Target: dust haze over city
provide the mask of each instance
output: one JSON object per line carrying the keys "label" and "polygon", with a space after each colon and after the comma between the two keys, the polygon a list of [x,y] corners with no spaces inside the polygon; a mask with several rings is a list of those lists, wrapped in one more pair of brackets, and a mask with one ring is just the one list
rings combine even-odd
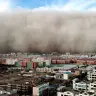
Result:
{"label": "dust haze over city", "polygon": [[[1,53],[14,52],[39,52],[43,53],[43,52],[47,53],[54,52],[58,52],[62,53],[67,52],[74,52],[72,53],[81,52],[96,52],[96,35],[95,37],[96,31],[95,33],[96,26],[95,28],[96,22],[96,14],[93,12],[89,10],[93,9],[91,8],[87,9],[90,11],[87,11],[82,12],[82,10],[90,5],[95,3],[95,1],[94,0],[86,2],[86,5],[84,1],[74,1],[74,2],[70,0],[67,4],[66,1],[66,0],[63,2],[65,2],[65,6],[63,8],[60,4],[61,8],[57,7],[60,2],[61,5],[63,1],[62,0],[57,0],[57,5],[53,6],[54,5],[47,7],[49,6],[43,7],[40,4],[39,8],[32,8],[32,10],[29,4],[29,9],[28,9],[21,7],[13,8],[10,12],[9,9],[10,9],[9,5],[11,6],[9,2],[12,2],[12,0],[7,0],[9,1],[3,0],[2,0],[1,4],[0,13],[0,51]],[[38,3],[43,3],[43,1],[42,0]],[[25,6],[24,4],[25,8],[27,6],[24,2]],[[35,6],[34,4],[36,3],[33,3],[34,7]]]}
{"label": "dust haze over city", "polygon": [[95,33],[96,27],[96,14],[95,14],[91,12],[86,13],[78,12],[71,13],[54,11],[38,11],[32,10],[28,11],[24,10],[22,12],[22,9],[19,13],[18,11],[14,12],[0,13],[0,52],[9,52],[13,51],[30,52],[70,52],[95,52],[96,50],[96,31]]}
{"label": "dust haze over city", "polygon": [[0,0],[0,96],[96,96],[96,0]]}

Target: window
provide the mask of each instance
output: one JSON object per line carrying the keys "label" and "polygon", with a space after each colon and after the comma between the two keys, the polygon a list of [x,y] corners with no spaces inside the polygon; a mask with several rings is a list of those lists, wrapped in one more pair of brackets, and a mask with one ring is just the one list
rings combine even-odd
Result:
{"label": "window", "polygon": [[89,95],[86,93],[84,93],[84,95]]}
{"label": "window", "polygon": [[63,96],[63,94],[60,95]]}
{"label": "window", "polygon": [[96,85],[93,86],[96,87]]}

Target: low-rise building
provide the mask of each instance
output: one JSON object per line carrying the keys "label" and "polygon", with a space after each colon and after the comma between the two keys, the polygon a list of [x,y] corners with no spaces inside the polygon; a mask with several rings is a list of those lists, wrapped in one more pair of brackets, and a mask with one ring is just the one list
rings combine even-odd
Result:
{"label": "low-rise building", "polygon": [[63,73],[56,73],[54,77],[55,79],[68,80],[70,75],[71,74]]}
{"label": "low-rise building", "polygon": [[73,80],[73,89],[76,90],[87,90],[88,88],[88,84],[85,82],[80,82],[77,78]]}
{"label": "low-rise building", "polygon": [[55,70],[52,68],[45,67],[43,68],[36,68],[36,71],[39,72],[53,72]]}
{"label": "low-rise building", "polygon": [[84,91],[78,92],[80,91],[76,92],[78,91],[73,91],[71,88],[71,90],[67,88],[64,86],[59,86],[61,87],[57,88],[57,96],[96,96],[96,92],[93,93],[88,91]]}
{"label": "low-rise building", "polygon": [[96,92],[96,81],[94,82],[90,82],[88,89],[88,91],[93,93]]}
{"label": "low-rise building", "polygon": [[81,92],[77,95],[74,96],[96,96],[96,94],[94,93],[88,92],[84,91],[86,92]]}
{"label": "low-rise building", "polygon": [[64,87],[66,86],[60,86],[57,90],[57,96],[74,96],[74,93],[70,91],[69,91]]}
{"label": "low-rise building", "polygon": [[34,87],[33,88],[33,96],[43,96],[43,94],[48,94],[49,83],[44,83],[46,84],[41,84]]}
{"label": "low-rise building", "polygon": [[96,81],[92,81],[80,82],[77,78],[73,80],[73,89],[76,90],[80,90],[78,91],[82,90],[85,90],[92,93],[96,92]]}
{"label": "low-rise building", "polygon": [[87,72],[87,79],[92,81],[96,80],[96,68],[95,68],[92,70]]}

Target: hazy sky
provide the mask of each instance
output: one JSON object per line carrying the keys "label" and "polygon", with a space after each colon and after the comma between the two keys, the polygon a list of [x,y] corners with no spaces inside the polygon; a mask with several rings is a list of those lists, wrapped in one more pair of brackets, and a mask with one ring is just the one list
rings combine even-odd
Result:
{"label": "hazy sky", "polygon": [[21,7],[19,8],[30,9],[35,9],[46,10],[44,9],[51,10],[49,9],[53,10],[66,11],[75,11],[73,10],[78,11],[96,11],[96,0],[0,0],[0,9],[1,13],[3,10],[3,12],[6,11],[16,8]]}

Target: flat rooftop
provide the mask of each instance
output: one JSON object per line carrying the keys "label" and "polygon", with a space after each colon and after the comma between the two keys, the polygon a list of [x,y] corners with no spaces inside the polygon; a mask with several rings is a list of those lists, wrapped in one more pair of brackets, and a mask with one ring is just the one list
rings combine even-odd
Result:
{"label": "flat rooftop", "polygon": [[78,64],[52,64],[51,67],[54,68],[61,68],[59,67],[66,69],[70,69],[78,66],[76,65]]}

